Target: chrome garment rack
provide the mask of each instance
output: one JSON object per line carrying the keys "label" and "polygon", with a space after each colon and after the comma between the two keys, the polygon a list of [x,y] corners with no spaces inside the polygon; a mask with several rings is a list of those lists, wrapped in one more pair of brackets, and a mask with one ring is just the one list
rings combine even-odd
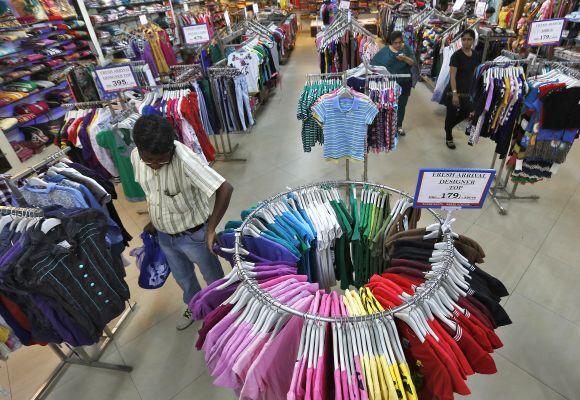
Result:
{"label": "chrome garment rack", "polygon": [[175,65],[170,67],[171,71],[177,74],[174,78],[175,82],[182,82],[186,80],[198,79],[203,77],[203,70],[201,64],[183,64],[181,65]]}
{"label": "chrome garment rack", "polygon": [[[111,101],[104,101],[98,100],[100,101],[90,101],[86,102],[70,103],[62,104],[62,107],[67,110],[72,109],[85,109],[101,107],[108,107],[111,111],[112,115],[114,116],[116,115],[116,111],[112,106],[116,103]],[[124,107],[124,103],[120,101],[119,103],[122,109]]]}
{"label": "chrome garment rack", "polygon": [[[217,134],[213,134],[214,146],[216,149],[216,159],[219,158],[219,161],[228,162],[246,162],[247,158],[242,158],[234,157],[235,152],[239,149],[239,143],[236,143],[233,147],[231,142],[230,133],[220,129],[219,135],[221,144],[221,149],[217,142]],[[232,77],[239,76],[243,73],[238,68],[232,67],[226,65],[228,59],[224,59],[210,67],[207,70],[209,77],[218,77],[223,76]]]}
{"label": "chrome garment rack", "polygon": [[[502,161],[500,158],[500,164],[495,177],[495,180],[489,191],[490,196],[501,215],[507,215],[507,210],[501,200],[538,200],[539,196],[535,195],[527,196],[516,196],[515,192],[517,188],[517,184],[515,184],[511,192],[508,192],[507,187],[510,173],[506,170],[505,178],[502,183],[502,176],[508,159],[507,155]],[[533,60],[523,59],[517,54],[506,50],[502,50],[501,55],[508,58],[508,60],[495,60],[487,61],[483,64],[490,66],[497,65],[497,66],[506,65],[516,65],[529,64],[533,62]],[[494,152],[490,168],[496,169],[496,164],[499,154]],[[510,138],[509,142],[511,143],[513,135],[513,130],[510,134]]]}
{"label": "chrome garment rack", "polygon": [[[539,200],[541,196],[535,195],[520,196],[515,194],[520,182],[514,182],[510,191],[508,188],[509,178],[512,171],[506,167],[508,158],[506,154],[505,159],[500,161],[499,168],[495,177],[495,181],[489,190],[490,195],[500,214],[501,215],[507,215],[507,210],[502,201],[521,200]],[[501,60],[485,62],[485,65],[529,64],[530,66],[538,64],[542,66],[548,65],[553,67],[572,77],[580,80],[580,72],[569,65],[580,65],[578,62],[573,62],[564,64],[559,62],[541,59],[522,59],[520,55],[506,50],[502,50],[501,55],[512,60]],[[491,165],[491,169],[496,169],[496,164],[499,153],[494,153]],[[511,143],[513,135],[513,130],[510,134],[510,143]],[[505,169],[505,176],[502,182],[502,176]]]}
{"label": "chrome garment rack", "polygon": [[[306,83],[311,83],[320,79],[334,79],[332,78],[341,79],[343,87],[348,87],[347,80],[348,82],[348,71],[333,73],[326,73],[306,74]],[[391,74],[387,72],[377,72],[379,71],[368,74],[364,74],[364,78],[381,78],[387,80],[393,80],[397,78],[411,78],[411,74]],[[365,146],[363,166],[363,180],[366,181],[368,177],[368,155],[366,137],[365,138]],[[350,180],[350,160],[348,157],[345,161],[345,172],[346,180]],[[368,79],[365,79],[365,95],[368,95]]]}
{"label": "chrome garment rack", "polygon": [[[445,252],[443,261],[444,266],[438,274],[433,278],[416,288],[415,293],[411,299],[405,300],[403,304],[394,308],[368,315],[341,317],[325,317],[296,310],[286,305],[262,289],[254,279],[248,275],[242,263],[245,251],[242,242],[242,232],[258,212],[291,193],[311,188],[333,187],[354,185],[361,186],[366,186],[383,190],[398,194],[412,201],[412,196],[402,191],[383,185],[365,182],[345,180],[347,181],[330,181],[302,186],[273,196],[262,202],[248,215],[239,228],[235,230],[234,259],[237,269],[238,276],[243,285],[260,301],[269,305],[274,309],[308,320],[332,323],[356,323],[391,318],[397,313],[411,307],[427,298],[442,286],[454,262],[454,247],[450,231],[444,232]],[[441,223],[441,219],[433,210],[428,209],[437,221]]]}
{"label": "chrome garment rack", "polygon": [[[49,343],[48,346],[57,356],[60,360],[58,366],[53,370],[45,381],[31,398],[31,400],[41,400],[47,397],[70,365],[79,365],[116,371],[129,372],[133,370],[132,366],[102,362],[100,360],[106,350],[112,342],[116,334],[126,321],[128,316],[136,309],[136,303],[128,300],[128,306],[120,316],[117,322],[113,328],[105,327],[99,344],[94,355],[91,356],[84,347],[73,347],[65,343],[61,344]],[[60,150],[39,163],[11,177],[4,177],[10,179],[10,183],[16,181],[35,173],[44,166],[62,158],[71,149],[69,147]],[[38,208],[29,208],[0,206],[0,215],[10,215],[22,217],[42,217],[44,214],[43,210]]]}

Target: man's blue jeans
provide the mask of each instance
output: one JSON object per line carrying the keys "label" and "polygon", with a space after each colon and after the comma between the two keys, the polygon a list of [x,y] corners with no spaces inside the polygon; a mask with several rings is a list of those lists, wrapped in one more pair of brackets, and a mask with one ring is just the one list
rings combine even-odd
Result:
{"label": "man's blue jeans", "polygon": [[191,299],[201,288],[195,273],[195,263],[199,267],[203,277],[208,285],[224,276],[223,270],[217,257],[208,250],[206,242],[206,224],[202,228],[193,233],[185,233],[177,235],[171,235],[162,232],[158,232],[159,244],[165,255],[172,273],[176,281],[183,291],[183,302],[188,305]]}

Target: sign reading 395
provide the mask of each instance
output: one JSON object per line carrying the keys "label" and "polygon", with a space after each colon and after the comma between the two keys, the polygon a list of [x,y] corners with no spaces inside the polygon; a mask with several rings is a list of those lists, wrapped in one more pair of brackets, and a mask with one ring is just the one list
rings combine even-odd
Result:
{"label": "sign reading 395", "polygon": [[131,66],[129,65],[121,65],[117,66],[113,66],[98,68],[95,71],[97,78],[105,92],[110,93],[114,93],[122,91],[134,89],[139,86],[136,79]]}

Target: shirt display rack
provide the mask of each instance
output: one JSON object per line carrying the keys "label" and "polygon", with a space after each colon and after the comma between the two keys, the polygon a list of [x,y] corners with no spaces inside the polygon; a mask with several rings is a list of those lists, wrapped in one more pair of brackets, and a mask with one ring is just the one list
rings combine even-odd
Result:
{"label": "shirt display rack", "polygon": [[[337,78],[341,79],[343,87],[348,87],[347,80],[350,77],[347,70],[343,72],[326,73],[306,74],[306,81],[309,82],[317,79],[326,78]],[[376,78],[382,78],[390,81],[399,78],[411,78],[411,74],[391,74],[387,72],[372,71],[372,72],[365,74],[365,78],[373,77]],[[368,149],[365,149],[363,165],[363,180],[367,181],[368,175]],[[346,180],[350,180],[350,161],[347,157],[345,167],[345,174]],[[369,90],[368,81],[366,78],[364,94],[368,95]]]}
{"label": "shirt display rack", "polygon": [[[105,327],[98,347],[92,356],[82,347],[73,347],[67,344],[61,344],[49,343],[48,347],[56,354],[60,361],[56,368],[52,371],[46,380],[31,398],[31,400],[40,400],[46,398],[70,365],[81,365],[89,367],[105,369],[126,372],[132,372],[133,366],[110,363],[99,361],[114,339],[115,335],[127,320],[127,318],[136,308],[136,302],[127,301],[128,306],[125,310],[119,317],[113,328]],[[29,168],[10,177],[6,177],[11,183],[36,173],[41,168],[46,165],[64,157],[71,148],[67,148],[58,151],[39,163]],[[28,216],[35,217],[42,217],[43,213],[42,209],[36,208],[29,208],[0,206],[0,215]]]}
{"label": "shirt display rack", "polygon": [[[508,156],[504,159],[500,160],[500,165],[496,168],[496,164],[498,157],[498,153],[494,153],[490,168],[498,170],[493,184],[489,190],[490,196],[498,209],[499,215],[507,215],[507,210],[502,201],[521,200],[539,200],[540,196],[534,195],[521,196],[515,194],[520,183],[514,182],[510,191],[507,187],[510,175],[510,170],[506,168]],[[540,69],[544,66],[551,66],[579,79],[580,79],[580,71],[558,62],[541,59],[523,59],[516,53],[503,49],[500,56],[504,59],[488,61],[483,64],[489,65],[500,65],[513,64],[517,65],[528,64],[528,70],[534,70],[536,66]],[[505,176],[502,180],[505,169]],[[571,63],[576,65],[579,63]],[[513,130],[511,134],[513,137]]]}
{"label": "shirt display rack", "polygon": [[269,304],[272,308],[301,318],[318,322],[339,323],[354,323],[372,321],[379,319],[392,318],[395,314],[411,307],[429,297],[442,286],[453,264],[454,252],[451,236],[451,227],[449,223],[449,216],[444,220],[432,210],[428,209],[434,218],[442,227],[444,237],[443,242],[447,245],[442,250],[444,251],[443,262],[444,267],[438,272],[436,277],[425,284],[417,288],[414,295],[400,306],[370,315],[339,317],[326,317],[299,311],[287,306],[262,289],[247,272],[242,262],[247,252],[242,245],[242,238],[244,229],[249,226],[254,217],[271,204],[281,199],[288,194],[315,187],[333,187],[354,185],[360,187],[370,187],[397,194],[412,201],[412,196],[405,192],[385,185],[359,181],[343,180],[345,181],[329,181],[305,185],[275,195],[259,203],[244,220],[239,228],[235,230],[234,259],[238,276],[243,283],[258,300]]}

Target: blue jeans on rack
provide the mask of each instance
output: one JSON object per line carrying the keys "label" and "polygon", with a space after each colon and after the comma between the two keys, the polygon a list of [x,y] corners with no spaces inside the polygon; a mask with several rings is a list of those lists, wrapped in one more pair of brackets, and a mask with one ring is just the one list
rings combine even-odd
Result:
{"label": "blue jeans on rack", "polygon": [[246,118],[244,118],[244,110],[246,111],[247,119],[250,126],[254,124],[250,102],[248,88],[246,79],[242,76],[237,76],[234,80],[235,85],[236,99],[238,111],[240,118],[241,123],[244,131],[248,128],[246,124]]}
{"label": "blue jeans on rack", "polygon": [[193,232],[187,231],[178,234],[172,235],[158,231],[159,244],[165,255],[171,271],[176,281],[183,291],[183,301],[187,306],[191,299],[201,288],[195,273],[195,264],[199,267],[203,277],[208,285],[224,276],[223,270],[217,257],[208,250],[206,243],[206,223],[201,228]]}

